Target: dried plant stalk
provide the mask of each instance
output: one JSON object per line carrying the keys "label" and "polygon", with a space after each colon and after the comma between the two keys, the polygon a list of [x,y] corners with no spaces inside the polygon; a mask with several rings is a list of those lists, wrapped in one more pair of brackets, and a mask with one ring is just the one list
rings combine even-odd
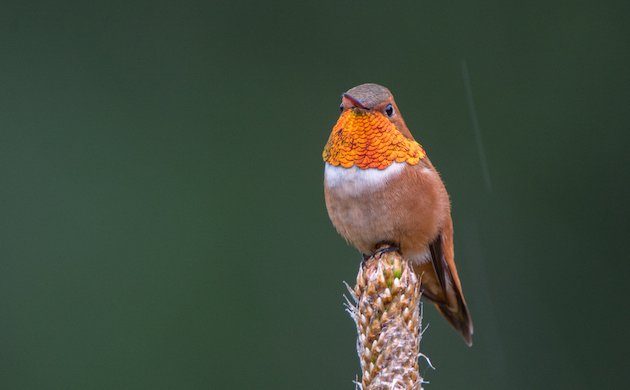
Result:
{"label": "dried plant stalk", "polygon": [[422,379],[419,373],[418,357],[421,334],[420,281],[410,264],[397,252],[377,253],[363,263],[357,277],[357,283],[354,290],[350,290],[355,303],[348,302],[348,310],[355,321],[358,333],[357,350],[361,365],[362,374],[361,383],[356,383],[362,390],[391,389],[422,389]]}

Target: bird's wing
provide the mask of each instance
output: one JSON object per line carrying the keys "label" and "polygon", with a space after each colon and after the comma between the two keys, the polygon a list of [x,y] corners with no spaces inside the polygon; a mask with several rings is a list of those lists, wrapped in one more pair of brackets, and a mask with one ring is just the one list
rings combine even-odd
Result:
{"label": "bird's wing", "polygon": [[432,270],[423,269],[424,275],[422,281],[424,295],[435,303],[438,309],[455,329],[461,334],[468,345],[472,345],[473,324],[463,295],[461,286],[454,260],[452,220],[449,215],[447,224],[441,232],[429,246],[431,259]]}

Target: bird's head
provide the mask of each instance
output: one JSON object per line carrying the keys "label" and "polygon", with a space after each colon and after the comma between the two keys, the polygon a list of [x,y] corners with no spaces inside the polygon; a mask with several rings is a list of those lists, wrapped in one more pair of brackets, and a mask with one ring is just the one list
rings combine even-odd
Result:
{"label": "bird's head", "polygon": [[364,169],[371,168],[384,169],[395,162],[406,162],[412,165],[417,164],[426,154],[420,145],[414,139],[407,127],[390,91],[386,88],[377,84],[363,84],[352,88],[342,95],[342,101],[340,106],[341,114],[331,133],[330,137],[323,153],[324,161],[332,165],[348,168],[355,166]]}

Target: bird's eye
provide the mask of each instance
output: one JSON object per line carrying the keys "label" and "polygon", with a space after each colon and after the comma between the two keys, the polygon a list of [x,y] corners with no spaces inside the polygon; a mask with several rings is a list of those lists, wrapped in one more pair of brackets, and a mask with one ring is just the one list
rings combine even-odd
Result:
{"label": "bird's eye", "polygon": [[390,104],[388,104],[385,109],[385,113],[386,113],[388,117],[392,117],[392,116],[394,112],[393,106]]}
{"label": "bird's eye", "polygon": [[344,106],[342,102],[339,107],[341,112],[345,111],[344,110]]}

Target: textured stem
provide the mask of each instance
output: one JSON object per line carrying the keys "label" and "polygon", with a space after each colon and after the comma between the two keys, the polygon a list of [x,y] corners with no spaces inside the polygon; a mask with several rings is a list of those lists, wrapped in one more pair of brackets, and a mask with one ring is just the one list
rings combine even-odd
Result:
{"label": "textured stem", "polygon": [[355,321],[358,333],[357,350],[361,364],[362,378],[359,387],[364,390],[389,389],[422,389],[422,379],[419,373],[418,357],[421,334],[420,281],[410,264],[397,252],[389,252],[375,254],[362,264],[357,277],[357,284],[351,292],[355,303],[348,302],[348,310]]}

